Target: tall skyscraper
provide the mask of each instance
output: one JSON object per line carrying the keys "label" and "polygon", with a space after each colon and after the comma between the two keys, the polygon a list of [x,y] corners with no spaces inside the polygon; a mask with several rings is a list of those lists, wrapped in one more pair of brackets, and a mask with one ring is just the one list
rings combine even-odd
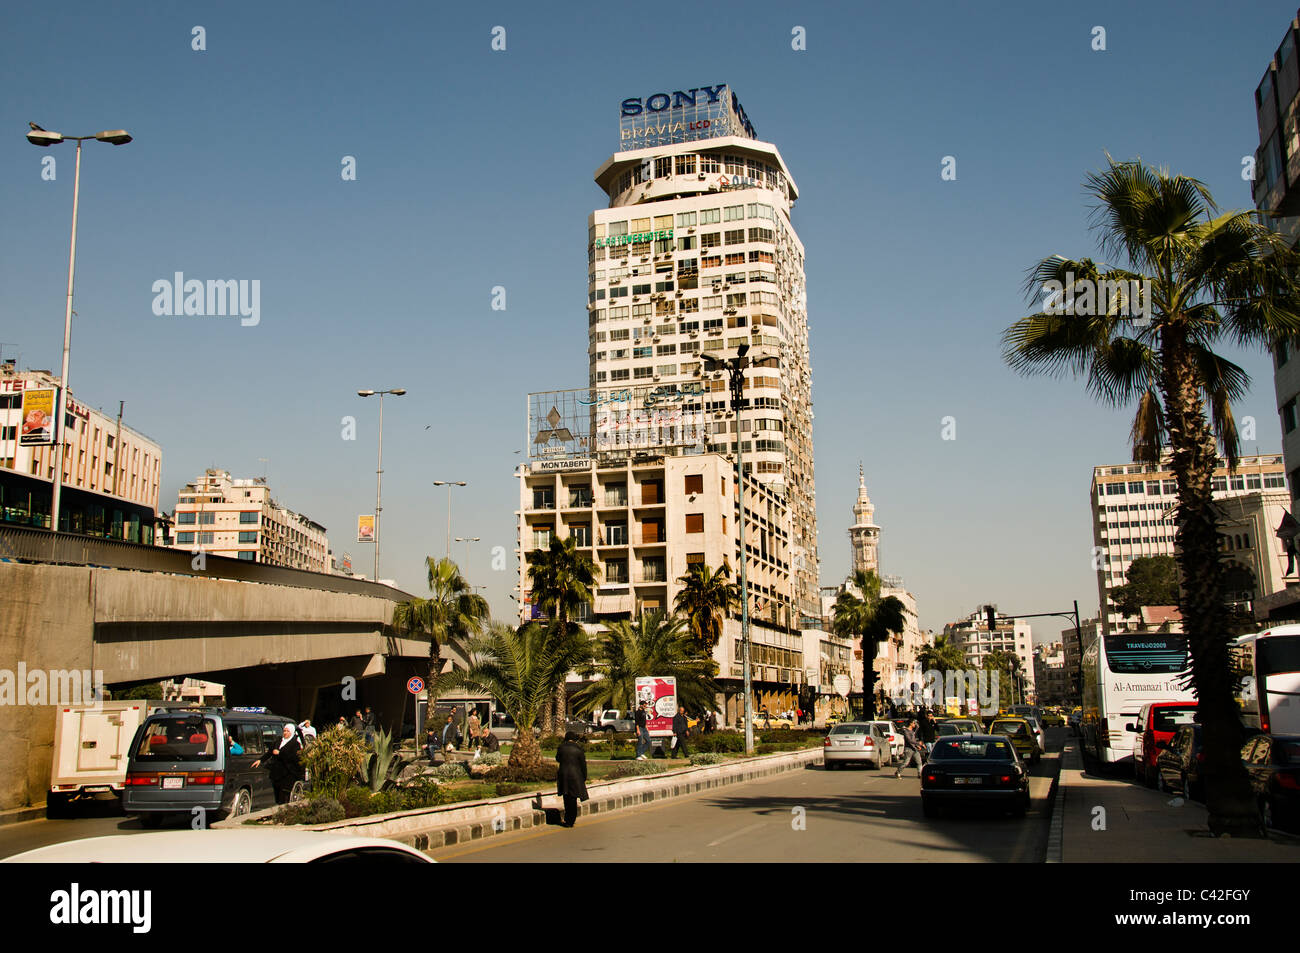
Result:
{"label": "tall skyscraper", "polygon": [[[621,105],[620,148],[596,170],[595,180],[608,196],[608,205],[588,216],[588,284],[590,384],[593,388],[700,385],[698,449],[728,452],[742,439],[747,472],[788,501],[789,549],[795,606],[800,617],[813,621],[820,615],[810,372],[803,247],[790,219],[799,192],[776,146],[760,140],[731,88],[718,84],[624,99]],[[730,410],[727,382],[722,372],[703,372],[700,353],[734,356],[744,345],[756,364],[747,374],[739,430]]]}

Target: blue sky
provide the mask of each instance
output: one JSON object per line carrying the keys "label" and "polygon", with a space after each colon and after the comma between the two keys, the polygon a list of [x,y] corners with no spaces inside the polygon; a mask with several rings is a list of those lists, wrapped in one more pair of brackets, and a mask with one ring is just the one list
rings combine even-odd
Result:
{"label": "blue sky", "polygon": [[[24,140],[28,120],[73,136],[124,126],[136,140],[123,148],[87,143],[83,160],[71,388],[85,402],[115,410],[163,446],[163,508],[209,465],[269,478],[279,500],[328,526],[333,547],[369,573],[372,551],[352,542],[356,514],[373,510],[377,407],[356,389],[407,387],[407,397],[385,400],[383,573],[413,593],[423,591],[422,556],[443,553],[447,496],[432,480],[468,480],[453,498],[452,535],[479,536],[466,568],[502,618],[509,618],[525,393],[586,383],[586,217],[602,200],[590,174],[616,147],[620,100],[704,84],[731,83],[762,138],[777,144],[802,191],[793,218],[807,253],[822,584],[835,584],[848,570],[847,528],[861,459],[882,530],[883,571],[902,575],[918,599],[922,626],[936,629],[987,600],[1019,613],[1097,606],[1087,494],[1092,465],[1127,461],[1129,413],[1095,406],[1077,381],[1017,377],[1000,360],[999,333],[1027,309],[1021,290],[1027,267],[1046,254],[1097,255],[1080,183],[1110,155],[1143,159],[1204,180],[1225,208],[1251,204],[1240,161],[1258,146],[1252,94],[1296,7],[1272,0],[1241,6],[1211,3],[967,4],[746,4],[743,8],[582,7],[582,20],[554,5],[386,3],[119,5],[8,3],[0,17],[0,128],[10,131],[0,151],[0,342],[23,366],[58,369],[72,186],[72,146],[37,151]],[[154,316],[152,283],[179,270],[188,277],[260,279],[262,320]],[[1255,386],[1236,414],[1256,418],[1259,452],[1279,451],[1281,439],[1267,357],[1241,354]],[[508,551],[508,572],[490,569],[493,546]],[[357,440],[341,439],[343,416],[357,416]],[[506,287],[507,310],[491,310],[492,287]],[[957,180],[941,181],[941,160],[956,157]],[[45,154],[58,160],[55,182],[40,177]],[[343,156],[356,157],[356,181],[340,178]],[[1091,50],[1093,26],[1106,28],[1106,51]],[[941,440],[943,417],[955,416],[957,440]],[[206,51],[191,49],[193,26],[206,28]],[[806,51],[791,50],[793,27],[806,28]],[[506,28],[506,51],[490,49],[496,25]]]}

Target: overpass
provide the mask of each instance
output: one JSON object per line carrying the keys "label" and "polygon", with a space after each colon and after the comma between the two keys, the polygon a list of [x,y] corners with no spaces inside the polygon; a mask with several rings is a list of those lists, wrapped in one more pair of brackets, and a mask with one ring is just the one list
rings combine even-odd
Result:
{"label": "overpass", "polygon": [[[189,676],[226,684],[228,705],[264,705],[277,713],[320,723],[369,704],[379,716],[381,726],[396,728],[415,719],[405,684],[410,675],[427,675],[428,637],[398,635],[390,626],[394,604],[413,597],[397,589],[367,581],[206,555],[201,561],[182,551],[28,528],[0,527],[0,671],[99,671],[109,690]],[[54,705],[28,704],[20,697],[0,705],[0,810],[43,802],[49,779],[55,720]]]}

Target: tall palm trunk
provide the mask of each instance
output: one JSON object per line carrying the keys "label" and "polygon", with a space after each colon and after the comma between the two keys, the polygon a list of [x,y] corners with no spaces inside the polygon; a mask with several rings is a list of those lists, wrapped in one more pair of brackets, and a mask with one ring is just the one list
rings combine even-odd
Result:
{"label": "tall palm trunk", "polygon": [[508,761],[509,766],[530,768],[539,766],[541,762],[541,754],[539,744],[531,726],[521,726],[517,726],[515,739]]}
{"label": "tall palm trunk", "polygon": [[1198,719],[1202,724],[1209,826],[1213,833],[1244,836],[1257,835],[1259,826],[1248,777],[1240,761],[1241,737],[1228,653],[1229,619],[1223,598],[1223,576],[1216,515],[1213,508],[1212,477],[1217,462],[1216,443],[1202,409],[1203,404],[1185,337],[1174,327],[1164,331],[1163,351],[1164,373],[1162,381],[1172,454],[1172,467],[1177,476],[1178,494],[1177,558],[1182,575],[1180,608],[1185,624],[1197,692]]}
{"label": "tall palm trunk", "polygon": [[878,652],[877,643],[863,635],[862,642],[864,714],[864,720],[874,720],[876,712],[875,697],[875,691],[876,675],[874,665]]}

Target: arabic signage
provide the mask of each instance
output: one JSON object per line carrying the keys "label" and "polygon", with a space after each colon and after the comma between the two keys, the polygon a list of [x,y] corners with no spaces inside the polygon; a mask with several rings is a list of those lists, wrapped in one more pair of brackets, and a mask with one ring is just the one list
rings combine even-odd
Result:
{"label": "arabic signage", "polygon": [[21,446],[46,446],[55,444],[55,418],[56,388],[28,388],[23,391],[21,410],[21,428],[19,442]]}
{"label": "arabic signage", "polygon": [[[648,449],[685,446],[702,446],[707,438],[707,426],[703,410],[703,386],[697,381],[673,384],[632,386],[623,388],[543,392],[529,395],[528,453],[533,460],[546,460],[545,466],[533,463],[533,472],[581,468],[576,459],[589,459],[593,452],[627,449]],[[560,464],[559,460],[575,460],[573,467]]]}
{"label": "arabic signage", "polygon": [[636,677],[635,682],[635,689],[638,706],[643,700],[647,705],[647,727],[651,735],[672,735],[672,720],[678,710],[676,682],[675,677]]}

